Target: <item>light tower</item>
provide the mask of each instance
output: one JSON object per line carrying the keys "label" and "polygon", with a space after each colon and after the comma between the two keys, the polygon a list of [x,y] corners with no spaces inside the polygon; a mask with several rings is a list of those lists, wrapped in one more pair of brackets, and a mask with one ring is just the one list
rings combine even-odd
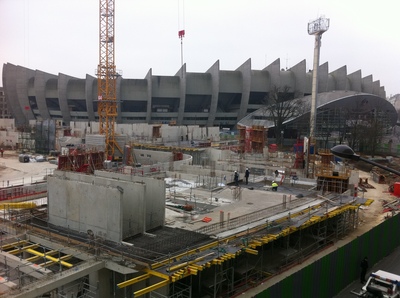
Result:
{"label": "light tower", "polygon": [[308,35],[315,35],[314,56],[313,63],[312,86],[311,108],[310,117],[310,142],[315,142],[316,113],[316,106],[318,90],[318,70],[319,64],[320,50],[322,35],[325,32],[329,29],[329,19],[325,18],[322,16],[316,20],[308,22]]}

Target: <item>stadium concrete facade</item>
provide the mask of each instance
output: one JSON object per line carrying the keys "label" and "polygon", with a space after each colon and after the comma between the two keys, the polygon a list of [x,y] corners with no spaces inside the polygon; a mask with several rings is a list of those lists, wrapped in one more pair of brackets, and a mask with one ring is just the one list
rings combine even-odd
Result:
{"label": "stadium concrete facade", "polygon": [[[126,79],[121,77],[117,79],[118,123],[168,123],[173,122],[179,125],[189,125],[234,127],[241,119],[264,106],[266,98],[273,88],[286,88],[298,96],[302,97],[311,95],[312,72],[306,69],[305,59],[287,70],[281,68],[280,58],[261,70],[253,70],[250,58],[235,70],[221,70],[218,60],[204,73],[187,72],[185,64],[174,76],[158,76],[153,74],[151,68],[143,79]],[[56,75],[7,63],[3,67],[3,84],[6,98],[17,125],[25,125],[31,120],[62,119],[66,126],[72,121],[97,121],[97,78],[89,75],[82,79],[60,73]],[[338,91],[353,91],[354,95],[361,93],[369,95],[376,101],[385,101],[385,90],[379,80],[374,82],[372,74],[362,78],[361,69],[348,75],[346,65],[329,73],[327,62],[319,66],[318,90],[322,93],[330,93]]]}

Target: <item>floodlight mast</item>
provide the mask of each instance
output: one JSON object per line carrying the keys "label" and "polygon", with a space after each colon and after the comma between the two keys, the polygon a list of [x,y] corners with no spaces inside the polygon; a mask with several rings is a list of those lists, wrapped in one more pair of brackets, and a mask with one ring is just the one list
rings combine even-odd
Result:
{"label": "floodlight mast", "polygon": [[318,71],[320,54],[320,50],[322,34],[328,30],[330,21],[328,19],[321,16],[321,17],[315,20],[308,23],[308,35],[315,35],[314,57],[313,64],[312,87],[311,107],[310,116],[310,142],[315,142],[316,115],[316,106],[318,90]]}

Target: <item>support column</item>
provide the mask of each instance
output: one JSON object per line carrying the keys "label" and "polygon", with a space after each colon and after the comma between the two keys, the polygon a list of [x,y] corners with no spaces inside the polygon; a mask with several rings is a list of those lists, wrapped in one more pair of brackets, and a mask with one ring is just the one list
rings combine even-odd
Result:
{"label": "support column", "polygon": [[95,298],[104,298],[115,297],[113,293],[114,290],[110,288],[110,281],[112,277],[112,271],[111,271],[107,269],[101,269],[101,270],[93,272],[89,274],[89,282],[90,286],[95,288],[97,289],[96,293]]}
{"label": "support column", "polygon": [[314,57],[313,67],[312,86],[311,106],[310,117],[310,141],[312,144],[315,140],[316,115],[316,105],[318,89],[318,71],[320,52],[320,45],[321,37],[323,37],[319,34],[315,35]]}
{"label": "support column", "polygon": [[211,102],[207,124],[208,127],[212,127],[215,124],[221,124],[215,122],[216,115],[217,111],[218,102],[219,90],[219,83],[220,79],[219,74],[220,69],[219,64],[219,60],[206,72],[211,74],[211,81],[212,87]]}

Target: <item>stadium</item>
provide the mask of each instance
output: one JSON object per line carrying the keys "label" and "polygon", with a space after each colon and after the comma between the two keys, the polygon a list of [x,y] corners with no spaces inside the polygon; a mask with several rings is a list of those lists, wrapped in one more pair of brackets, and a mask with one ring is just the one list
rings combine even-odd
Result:
{"label": "stadium", "polygon": [[[117,81],[117,89],[118,111],[117,122],[121,124],[130,123],[167,124],[185,125],[214,126],[235,128],[237,123],[251,126],[249,119],[257,119],[252,113],[265,107],[266,99],[273,90],[284,88],[295,97],[308,99],[311,94],[312,72],[306,69],[305,59],[289,69],[282,69],[279,58],[262,70],[253,70],[250,58],[235,70],[221,70],[217,60],[205,73],[186,72],[186,63],[174,76],[158,76],[153,74],[151,68],[143,79],[135,79],[119,77]],[[7,63],[3,65],[3,83],[6,100],[18,126],[28,124],[30,120],[39,120],[51,119],[62,120],[66,126],[71,122],[89,122],[98,121],[97,104],[97,78],[87,74],[84,79],[72,77],[61,73],[56,75]],[[348,75],[346,65],[329,73],[327,62],[319,66],[318,95],[317,109],[326,111],[317,115],[327,115],[326,109],[352,105],[354,109],[362,104],[364,110],[374,111],[378,106],[387,117],[386,123],[394,125],[397,118],[395,108],[385,99],[386,95],[384,87],[380,85],[380,80],[374,81],[372,75],[362,77],[361,69]],[[287,128],[298,126],[298,122],[287,123]],[[307,127],[294,134],[306,135]],[[309,113],[300,118],[307,122]]]}

